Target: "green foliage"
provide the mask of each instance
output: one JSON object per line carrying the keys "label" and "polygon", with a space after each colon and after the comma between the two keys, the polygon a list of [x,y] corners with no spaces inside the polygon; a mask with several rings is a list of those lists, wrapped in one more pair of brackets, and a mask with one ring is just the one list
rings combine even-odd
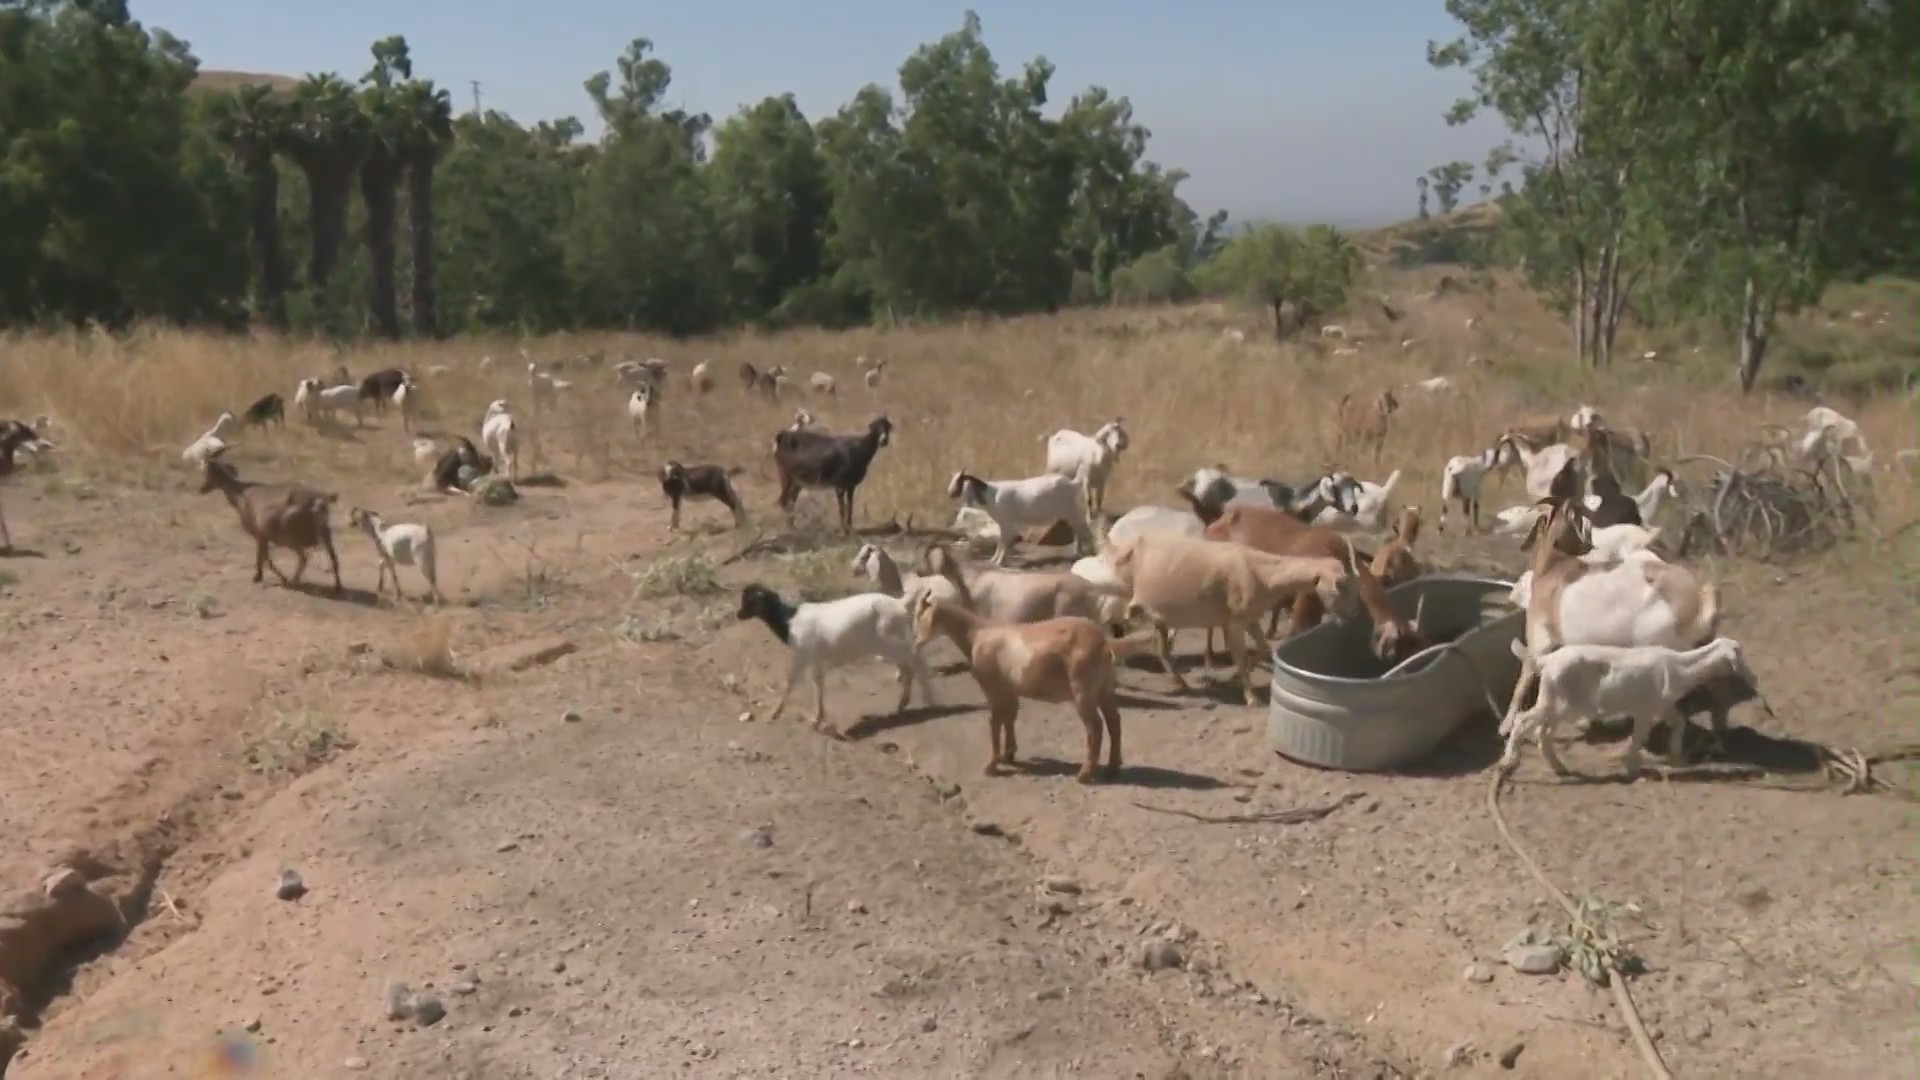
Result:
{"label": "green foliage", "polygon": [[1197,282],[1203,291],[1216,295],[1234,295],[1272,310],[1276,335],[1282,339],[1320,316],[1344,307],[1362,265],[1359,253],[1341,232],[1331,226],[1317,225],[1300,232],[1282,225],[1264,224],[1234,237],[1218,255],[1196,271]]}
{"label": "green foliage", "polygon": [[589,145],[572,117],[526,125],[496,112],[456,118],[446,92],[414,76],[409,42],[394,36],[372,44],[370,68],[356,80],[321,72],[290,88],[192,89],[196,65],[181,43],[133,23],[118,0],[15,0],[0,12],[0,326],[44,319],[121,323],[144,317],[340,334],[628,327],[690,333],[733,323],[846,325],[874,318],[1043,310],[1062,305],[1099,260],[1102,299],[1122,269],[1169,247],[1175,269],[1216,249],[1224,214],[1201,222],[1175,193],[1185,175],[1144,160],[1148,136],[1125,99],[1093,87],[1049,115],[1053,67],[1043,58],[1004,72],[986,46],[978,17],[906,58],[895,91],[873,86],[815,125],[788,94],[753,104],[716,127],[708,116],[671,107],[673,72],[645,37],[633,40],[609,69],[584,82],[607,133]]}
{"label": "green foliage", "polygon": [[1455,161],[1431,169],[1423,179],[1430,181],[1430,185],[1422,185],[1423,196],[1430,190],[1441,214],[1451,214],[1458,208],[1461,193],[1472,180],[1475,166],[1465,161]]}
{"label": "green foliage", "polygon": [[1178,302],[1190,299],[1197,293],[1182,263],[1182,252],[1174,245],[1143,256],[1113,272],[1111,283],[1111,299],[1118,303],[1161,303]]}

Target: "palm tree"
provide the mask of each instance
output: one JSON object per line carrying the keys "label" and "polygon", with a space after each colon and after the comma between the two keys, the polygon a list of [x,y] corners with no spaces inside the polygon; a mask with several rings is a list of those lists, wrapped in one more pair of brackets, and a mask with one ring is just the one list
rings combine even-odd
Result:
{"label": "palm tree", "polygon": [[400,128],[406,133],[399,146],[408,181],[408,219],[411,247],[411,311],[415,335],[432,338],[438,334],[433,202],[435,167],[445,147],[453,139],[453,115],[449,93],[435,87],[431,80],[411,80],[398,88],[396,113],[405,119]]}
{"label": "palm tree", "polygon": [[246,85],[214,101],[214,134],[228,149],[246,177],[252,256],[255,271],[254,308],[274,329],[284,331],[288,325],[286,297],[290,277],[281,233],[278,206],[279,174],[275,151],[281,140],[286,120],[286,106],[267,85]]}
{"label": "palm tree", "polygon": [[311,247],[306,278],[316,304],[321,307],[330,330],[337,330],[327,288],[346,241],[353,182],[369,141],[369,123],[351,86],[332,74],[310,75],[296,90],[282,135],[281,148],[302,170],[307,177]]}
{"label": "palm tree", "polygon": [[398,184],[403,165],[399,147],[407,136],[406,117],[397,110],[396,92],[391,86],[374,83],[361,91],[361,105],[369,123],[367,148],[359,169],[360,192],[366,213],[365,240],[369,263],[368,315],[375,332],[384,338],[397,338],[400,333],[395,276]]}

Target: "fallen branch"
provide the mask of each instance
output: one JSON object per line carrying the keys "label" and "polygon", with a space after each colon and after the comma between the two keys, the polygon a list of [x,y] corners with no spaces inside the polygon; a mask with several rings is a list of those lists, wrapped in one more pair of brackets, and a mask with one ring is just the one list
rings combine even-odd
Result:
{"label": "fallen branch", "polygon": [[1132,802],[1136,807],[1153,812],[1183,817],[1206,824],[1294,824],[1323,819],[1337,810],[1362,797],[1358,792],[1351,792],[1324,806],[1248,814],[1206,815],[1175,808],[1155,806],[1137,801]]}

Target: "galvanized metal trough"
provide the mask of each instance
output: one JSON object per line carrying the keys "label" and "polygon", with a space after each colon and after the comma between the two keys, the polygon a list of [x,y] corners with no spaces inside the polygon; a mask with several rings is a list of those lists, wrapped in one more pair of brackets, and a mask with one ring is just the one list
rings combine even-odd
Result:
{"label": "galvanized metal trough", "polygon": [[1430,753],[1471,715],[1503,711],[1518,680],[1519,663],[1510,646],[1523,633],[1524,612],[1509,603],[1510,582],[1472,576],[1440,575],[1417,578],[1387,591],[1392,608],[1418,625],[1436,644],[1390,669],[1372,654],[1373,623],[1364,614],[1336,623],[1330,621],[1279,643],[1273,650],[1268,740],[1273,751],[1303,764],[1355,772],[1387,771],[1412,764]]}

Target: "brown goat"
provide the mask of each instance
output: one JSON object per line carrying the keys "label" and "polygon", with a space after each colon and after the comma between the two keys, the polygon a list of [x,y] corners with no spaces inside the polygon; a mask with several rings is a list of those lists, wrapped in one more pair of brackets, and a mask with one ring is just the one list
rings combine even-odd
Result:
{"label": "brown goat", "polygon": [[[240,480],[232,465],[218,459],[218,453],[204,462],[202,494],[218,489],[237,512],[242,529],[256,541],[256,563],[252,582],[261,583],[264,568],[271,568],[285,585],[296,585],[305,573],[310,549],[321,547],[330,561],[336,596],[343,590],[338,559],[332,540],[328,513],[339,495],[296,484],[273,484],[253,483]],[[295,551],[298,562],[291,580],[271,560],[270,548],[276,546]]]}
{"label": "brown goat", "polygon": [[1404,508],[1389,540],[1376,551],[1370,563],[1372,573],[1389,587],[1411,580],[1419,574],[1421,568],[1412,550],[1422,525],[1419,507],[1409,506]]}
{"label": "brown goat", "polygon": [[[1347,536],[1329,529],[1305,525],[1281,511],[1257,507],[1231,506],[1204,534],[1210,539],[1236,542],[1270,554],[1339,560],[1353,576],[1356,595],[1375,624],[1374,650],[1379,659],[1392,665],[1430,644],[1415,624],[1397,614],[1388,603],[1382,583],[1369,565],[1376,559],[1358,551]],[[1317,625],[1326,615],[1326,604],[1316,593],[1302,591],[1292,602],[1289,635]]]}
{"label": "brown goat", "polygon": [[1338,427],[1337,446],[1342,447],[1357,444],[1367,448],[1377,459],[1390,429],[1390,418],[1400,405],[1389,388],[1383,391],[1364,407],[1352,394],[1344,395],[1339,402],[1336,413]]}
{"label": "brown goat", "polygon": [[[1056,704],[1071,703],[1084,725],[1087,755],[1076,777],[1081,783],[1116,776],[1122,764],[1122,729],[1117,697],[1118,682],[1114,650],[1100,625],[1080,617],[1065,617],[1018,625],[991,622],[967,610],[922,593],[913,603],[917,647],[923,647],[936,636],[945,635],[968,657],[970,669],[989,708],[991,757],[984,771],[990,776],[1015,764],[1017,745],[1015,729],[1021,698]],[[1103,733],[1108,747],[1105,765],[1100,762]]]}

